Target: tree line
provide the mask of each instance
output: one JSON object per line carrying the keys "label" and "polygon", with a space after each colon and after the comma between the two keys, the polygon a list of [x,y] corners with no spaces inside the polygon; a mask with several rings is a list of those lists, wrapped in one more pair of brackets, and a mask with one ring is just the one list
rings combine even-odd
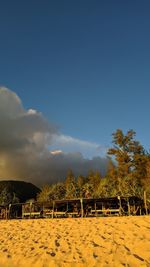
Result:
{"label": "tree line", "polygon": [[45,185],[37,196],[37,200],[41,202],[53,200],[58,199],[70,199],[84,197],[101,198],[99,197],[128,196],[134,196],[143,197],[143,192],[146,191],[148,199],[150,200],[150,155],[139,142],[135,139],[136,133],[132,130],[128,130],[125,135],[121,129],[117,129],[112,135],[112,148],[108,149],[107,153],[109,158],[108,162],[107,171],[106,175],[103,178],[99,171],[90,170],[87,176],[83,176],[82,174],[77,177],[75,177],[71,169],[69,170],[66,177],[64,181],[50,185]]}

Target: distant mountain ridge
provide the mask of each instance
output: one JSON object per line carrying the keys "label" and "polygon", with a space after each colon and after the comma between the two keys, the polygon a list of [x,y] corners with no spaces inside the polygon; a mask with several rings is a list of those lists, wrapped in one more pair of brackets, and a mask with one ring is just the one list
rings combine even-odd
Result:
{"label": "distant mountain ridge", "polygon": [[24,202],[29,199],[36,198],[37,194],[41,191],[38,187],[31,183],[23,181],[9,180],[1,180],[0,183],[0,204],[8,204],[11,202],[16,202],[17,200],[20,202]]}

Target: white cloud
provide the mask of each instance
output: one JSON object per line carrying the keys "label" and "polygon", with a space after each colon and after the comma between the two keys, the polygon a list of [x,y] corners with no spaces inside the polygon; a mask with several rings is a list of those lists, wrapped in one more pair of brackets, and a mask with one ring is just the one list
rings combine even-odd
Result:
{"label": "white cloud", "polygon": [[84,147],[95,148],[95,149],[99,147],[99,145],[98,144],[86,141],[71,137],[72,136],[64,135],[57,135],[54,137],[54,141],[61,145],[75,145]]}
{"label": "white cloud", "polygon": [[102,155],[106,155],[106,152],[107,148],[96,143],[82,140],[80,139],[74,138],[70,136],[61,134],[54,134],[53,137],[53,147],[58,148],[65,152],[75,152],[80,151],[85,157],[89,157],[90,158],[94,156]]}
{"label": "white cloud", "polygon": [[[75,174],[86,173],[90,169],[98,169],[104,172],[106,168],[107,162],[107,158],[95,157],[90,159],[86,159],[82,156],[87,154],[96,156],[99,152],[99,144],[93,143],[77,139],[70,136],[66,136],[59,133],[56,126],[45,119],[41,113],[32,108],[28,110],[24,108],[20,99],[15,93],[4,87],[0,87],[0,163],[0,175],[1,179],[21,179],[33,182],[38,185],[56,180],[60,180],[64,178],[68,169],[71,167]],[[52,150],[50,154],[49,150]]]}
{"label": "white cloud", "polygon": [[53,150],[55,151],[50,151],[51,154],[54,155],[62,154],[63,153],[62,150]]}
{"label": "white cloud", "polygon": [[37,111],[33,109],[29,109],[27,112],[27,114],[33,114],[31,115],[36,114],[37,114]]}

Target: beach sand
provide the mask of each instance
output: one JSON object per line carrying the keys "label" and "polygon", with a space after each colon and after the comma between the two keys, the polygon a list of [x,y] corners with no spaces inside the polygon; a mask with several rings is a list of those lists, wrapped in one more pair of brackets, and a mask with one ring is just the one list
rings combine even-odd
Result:
{"label": "beach sand", "polygon": [[122,266],[133,267],[150,266],[150,216],[132,217],[116,217],[82,218],[52,219],[4,220],[0,220],[0,267],[36,267],[71,266],[88,267],[96,266],[100,267],[103,266],[118,267]]}

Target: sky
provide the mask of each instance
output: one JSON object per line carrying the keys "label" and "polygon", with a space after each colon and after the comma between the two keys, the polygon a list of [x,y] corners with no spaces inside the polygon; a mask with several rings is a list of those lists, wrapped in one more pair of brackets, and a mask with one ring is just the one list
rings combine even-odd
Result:
{"label": "sky", "polygon": [[[84,159],[93,159],[93,157],[104,157],[107,148],[111,146],[112,138],[111,134],[120,127],[125,133],[128,129],[133,129],[137,133],[136,137],[148,151],[150,149],[149,136],[150,126],[149,122],[150,74],[150,0],[137,1],[129,0],[125,1],[115,0],[100,1],[78,0],[74,1],[66,0],[45,1],[31,0],[22,1],[18,0],[11,1],[5,0],[0,3],[0,86],[9,90],[2,90],[3,98],[7,108],[10,103],[8,99],[12,97],[14,103],[17,97],[21,101],[20,108],[29,115],[30,113],[41,114],[42,118],[55,128],[55,137],[45,144],[49,150],[60,150],[64,153],[81,153]],[[8,111],[3,109],[3,114]]]}

